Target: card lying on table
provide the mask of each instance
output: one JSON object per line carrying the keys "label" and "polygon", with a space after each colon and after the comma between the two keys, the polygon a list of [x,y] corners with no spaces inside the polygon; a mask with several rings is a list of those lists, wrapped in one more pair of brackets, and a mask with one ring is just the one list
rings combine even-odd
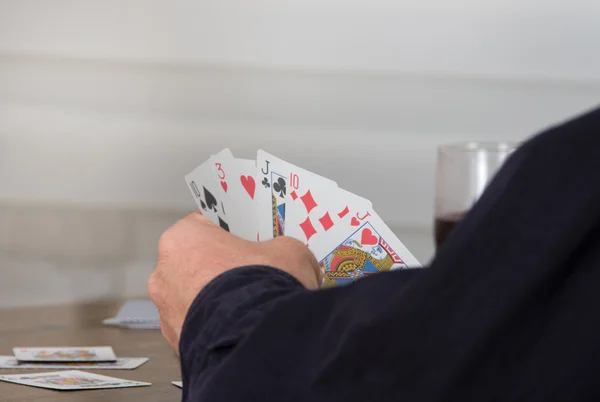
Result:
{"label": "card lying on table", "polygon": [[118,360],[112,348],[107,346],[102,347],[19,347],[13,348],[13,352],[16,359],[22,362],[113,362]]}
{"label": "card lying on table", "polygon": [[410,268],[422,268],[417,260],[375,212],[369,200],[340,188],[336,182],[283,160],[263,150],[258,150],[255,160],[236,158],[229,149],[224,149],[199,166],[186,176],[186,180],[201,212],[213,222],[235,235],[250,241],[264,241],[283,235],[299,239],[314,253],[324,273],[324,286],[338,286],[379,272]]}
{"label": "card lying on table", "polygon": [[52,372],[33,374],[0,375],[0,381],[10,382],[12,383],[35,387],[66,391],[73,390],[80,390],[99,389],[150,386],[151,383],[132,381],[74,370],[70,371]]}
{"label": "card lying on table", "polygon": [[136,369],[149,360],[148,358],[119,358],[114,362],[45,362],[20,362],[13,356],[0,356],[0,369],[71,369],[69,370],[78,369],[108,370],[112,369],[127,370]]}
{"label": "card lying on table", "polygon": [[152,301],[144,299],[142,300],[133,299],[131,300],[127,300],[120,308],[115,317],[104,319],[102,324],[132,329],[160,329],[160,316],[158,310]]}

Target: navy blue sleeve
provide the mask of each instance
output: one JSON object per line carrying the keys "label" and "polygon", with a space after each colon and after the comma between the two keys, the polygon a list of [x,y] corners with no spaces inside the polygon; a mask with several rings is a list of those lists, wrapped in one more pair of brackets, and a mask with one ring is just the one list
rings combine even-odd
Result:
{"label": "navy blue sleeve", "polygon": [[[330,337],[329,342],[324,342],[323,347],[330,343],[336,344],[337,340],[329,335],[340,336],[351,327],[353,321],[364,319],[382,303],[380,299],[391,292],[399,293],[421,269],[412,269],[396,272],[387,279],[385,287],[381,287],[381,281],[361,281],[369,286],[347,286],[343,288],[314,291],[307,290],[292,276],[278,269],[262,266],[251,266],[234,269],[218,276],[203,289],[190,307],[182,330],[180,349],[184,401],[201,401],[205,402],[222,400],[253,401],[256,397],[242,390],[253,383],[247,374],[253,370],[246,364],[281,357],[285,360],[284,354],[277,353],[278,348],[294,349],[303,356],[301,362],[297,356],[287,358],[300,373],[305,372],[328,354],[313,347],[312,353],[303,353],[305,344],[314,344],[315,339]],[[273,328],[273,324],[286,329],[277,340],[260,333]],[[245,377],[244,381],[234,380],[240,387],[238,391],[228,385],[219,386],[231,376]],[[298,382],[296,375],[286,375],[284,382],[278,382],[279,386],[289,386],[290,381],[303,387],[306,383]],[[370,298],[369,302],[353,307],[347,302],[354,298]],[[273,373],[261,375],[257,371],[256,375],[263,379],[273,377]],[[275,369],[281,374],[285,374],[285,370]]]}
{"label": "navy blue sleeve", "polygon": [[[184,324],[180,341],[180,349],[182,372],[182,380],[184,384],[193,384],[193,388],[202,388],[203,383],[208,381],[212,372],[246,334],[258,323],[265,312],[275,303],[281,299],[298,293],[309,292],[292,276],[282,270],[263,266],[249,266],[235,269],[218,276],[203,289],[191,305]],[[184,394],[188,388],[184,387]]]}

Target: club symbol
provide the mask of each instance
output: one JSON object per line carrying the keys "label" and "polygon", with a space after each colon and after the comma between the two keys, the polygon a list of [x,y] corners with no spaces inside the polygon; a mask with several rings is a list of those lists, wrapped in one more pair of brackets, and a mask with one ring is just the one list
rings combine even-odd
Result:
{"label": "club symbol", "polygon": [[265,188],[269,188],[270,186],[270,184],[267,178],[266,177],[262,180],[261,184],[262,182],[262,184]]}
{"label": "club symbol", "polygon": [[277,182],[273,184],[273,191],[278,192],[281,198],[284,198],[286,193],[286,183],[284,179],[280,177],[281,178],[278,178]]}

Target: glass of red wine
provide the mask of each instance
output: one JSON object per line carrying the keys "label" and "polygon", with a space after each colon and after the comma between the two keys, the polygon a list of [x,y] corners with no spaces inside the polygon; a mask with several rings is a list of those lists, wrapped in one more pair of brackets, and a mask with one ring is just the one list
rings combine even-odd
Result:
{"label": "glass of red wine", "polygon": [[439,146],[437,152],[435,208],[435,242],[437,249],[441,246],[451,232],[481,195],[495,174],[507,158],[516,148],[519,144],[511,142],[467,142],[465,143],[447,144]]}

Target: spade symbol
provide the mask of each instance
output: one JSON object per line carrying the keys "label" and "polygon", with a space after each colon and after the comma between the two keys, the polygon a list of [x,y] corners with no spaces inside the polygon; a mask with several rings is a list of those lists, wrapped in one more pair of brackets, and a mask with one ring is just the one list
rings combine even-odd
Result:
{"label": "spade symbol", "polygon": [[262,182],[262,184],[265,188],[269,188],[270,186],[270,184],[267,178],[266,177],[262,180],[261,184]]}
{"label": "spade symbol", "polygon": [[286,193],[286,183],[284,179],[280,177],[281,178],[278,178],[277,182],[273,184],[273,187],[274,191],[279,193],[281,198],[285,198],[284,197]]}
{"label": "spade symbol", "polygon": [[215,212],[217,212],[217,201],[213,194],[204,187],[203,187],[206,204],[207,204],[207,208],[214,211]]}
{"label": "spade symbol", "polygon": [[207,207],[204,201],[202,200],[200,200],[200,203],[203,210],[206,211]]}

